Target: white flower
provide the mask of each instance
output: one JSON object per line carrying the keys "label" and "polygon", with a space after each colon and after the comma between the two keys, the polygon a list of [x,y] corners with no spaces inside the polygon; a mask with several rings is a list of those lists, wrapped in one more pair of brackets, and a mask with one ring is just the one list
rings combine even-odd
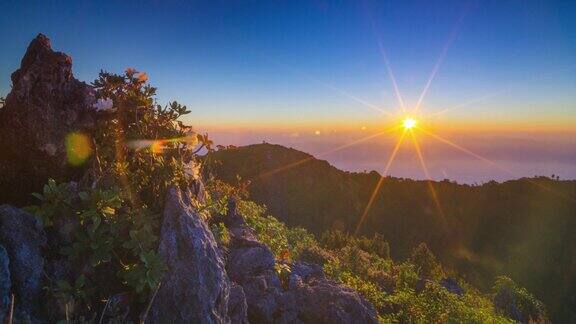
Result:
{"label": "white flower", "polygon": [[184,169],[184,173],[188,176],[195,180],[199,179],[200,175],[200,165],[194,162],[195,161],[191,161],[183,165]]}
{"label": "white flower", "polygon": [[113,100],[109,98],[99,98],[97,102],[93,104],[93,108],[94,108],[98,111],[104,111],[111,110],[113,107]]}

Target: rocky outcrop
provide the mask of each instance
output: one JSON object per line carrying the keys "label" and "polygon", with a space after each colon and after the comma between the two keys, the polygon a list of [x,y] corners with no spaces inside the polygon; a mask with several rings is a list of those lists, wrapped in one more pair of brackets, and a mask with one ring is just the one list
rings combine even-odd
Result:
{"label": "rocky outcrop", "polygon": [[10,292],[11,284],[9,266],[9,258],[7,253],[4,247],[0,244],[0,323],[5,323],[5,319],[9,312],[10,304]]}
{"label": "rocky outcrop", "polygon": [[465,292],[461,285],[460,285],[456,279],[452,278],[445,278],[440,281],[440,285],[450,292],[454,294],[456,294],[460,296],[464,294]]}
{"label": "rocky outcrop", "polygon": [[[226,273],[223,261],[215,239],[198,211],[191,206],[191,192],[172,187],[167,194],[160,238],[159,252],[168,268],[167,272],[150,311],[149,323],[224,323],[229,321],[228,306],[230,291],[230,283]],[[242,307],[241,302],[237,300],[241,292],[234,290],[236,307]]]}
{"label": "rocky outcrop", "polygon": [[225,223],[231,233],[231,239],[227,264],[227,270],[231,279],[243,287],[248,308],[248,319],[254,323],[377,323],[376,312],[373,306],[365,300],[355,291],[327,279],[320,266],[297,262],[290,264],[290,275],[282,281],[275,270],[276,261],[270,249],[265,245],[257,241],[253,233],[236,210],[235,204],[232,200],[228,207],[228,214],[225,219]]}
{"label": "rocky outcrop", "polygon": [[53,51],[49,39],[40,33],[29,45],[19,69],[12,74],[12,89],[6,99],[4,107],[0,109],[0,174],[0,203],[23,204],[29,201],[31,192],[37,192],[49,177],[62,181],[72,179],[79,170],[70,166],[67,160],[65,144],[65,137],[73,132],[84,132],[93,127],[95,110],[92,106],[94,99],[92,87],[74,78],[72,72],[72,59],[66,54]]}
{"label": "rocky outcrop", "polygon": [[42,296],[44,261],[42,254],[42,249],[46,242],[46,237],[41,226],[33,215],[16,208],[3,204],[0,208],[0,245],[6,249],[9,261],[9,271],[12,289],[16,299],[15,304],[16,309],[15,312],[17,318],[32,320],[39,317]]}
{"label": "rocky outcrop", "polygon": [[228,315],[231,323],[238,324],[242,324],[249,323],[247,317],[247,311],[248,307],[246,303],[246,297],[243,288],[239,285],[233,282],[231,282],[230,294],[228,304]]}

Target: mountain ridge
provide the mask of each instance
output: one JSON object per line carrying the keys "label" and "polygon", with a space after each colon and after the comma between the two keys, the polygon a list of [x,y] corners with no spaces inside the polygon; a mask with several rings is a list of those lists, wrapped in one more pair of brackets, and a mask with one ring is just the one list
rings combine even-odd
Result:
{"label": "mountain ridge", "polygon": [[[576,320],[575,303],[569,297],[576,281],[573,274],[576,267],[571,260],[576,256],[571,247],[576,247],[572,228],[576,228],[576,220],[573,216],[576,204],[565,197],[576,197],[576,181],[551,179],[545,177],[523,178],[501,182],[492,181],[479,185],[460,184],[450,181],[432,181],[443,211],[438,209],[430,194],[427,181],[386,177],[359,233],[363,235],[380,234],[390,243],[392,256],[397,259],[406,259],[413,248],[421,242],[427,243],[439,258],[482,289],[488,290],[495,275],[508,274],[535,293],[547,304],[554,319]],[[250,182],[247,188],[252,199],[267,206],[272,215],[292,226],[301,226],[316,233],[335,228],[352,234],[380,176],[376,171],[365,173],[343,171],[306,153],[279,145],[263,143],[220,150],[208,156],[213,162],[212,171],[216,177],[228,182],[238,181],[237,176]]]}

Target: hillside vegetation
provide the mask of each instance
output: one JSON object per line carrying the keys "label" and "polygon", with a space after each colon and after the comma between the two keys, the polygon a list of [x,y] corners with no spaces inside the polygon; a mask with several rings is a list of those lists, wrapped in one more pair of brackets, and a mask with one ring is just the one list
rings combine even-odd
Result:
{"label": "hillside vegetation", "polygon": [[[543,177],[510,181],[502,183],[491,182],[476,186],[459,184],[449,181],[433,182],[444,212],[439,213],[430,195],[425,181],[387,177],[381,190],[360,231],[361,235],[371,236],[377,233],[390,244],[392,258],[399,261],[409,258],[412,250],[424,241],[446,267],[458,273],[485,292],[490,290],[496,276],[507,275],[533,292],[546,304],[553,320],[561,322],[576,321],[576,305],[572,293],[576,287],[574,278],[576,269],[574,248],[576,244],[576,202],[576,181],[561,181]],[[277,145],[260,144],[237,148],[222,149],[210,155],[216,176],[228,182],[237,183],[239,177],[246,183],[252,199],[267,206],[270,212],[289,225],[304,227],[317,234],[333,229],[349,233],[353,232],[380,176],[377,172],[363,173],[352,173],[339,170],[305,153]]]}
{"label": "hillside vegetation", "polygon": [[[393,261],[390,256],[390,247],[381,235],[353,237],[338,231],[327,231],[319,238],[300,227],[289,227],[267,213],[266,208],[248,200],[239,200],[239,210],[249,224],[255,231],[259,239],[270,247],[278,259],[287,262],[295,260],[321,265],[329,277],[358,291],[376,307],[381,322],[390,323],[452,322],[457,323],[514,323],[513,319],[526,323],[530,321],[547,322],[546,308],[526,290],[516,285],[510,278],[503,276],[496,279],[490,292],[485,295],[463,280],[454,278],[442,266],[424,243],[417,246],[406,261],[400,262]],[[226,243],[228,235],[223,227],[213,224],[213,231],[220,241]],[[221,192],[224,187],[228,193],[234,190],[221,182],[212,182]],[[290,271],[290,267],[282,267],[281,263],[277,270],[281,273]]]}

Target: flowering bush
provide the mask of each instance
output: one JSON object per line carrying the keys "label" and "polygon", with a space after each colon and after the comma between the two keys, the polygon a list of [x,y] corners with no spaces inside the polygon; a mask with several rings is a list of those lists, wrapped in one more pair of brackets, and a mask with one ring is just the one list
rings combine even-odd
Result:
{"label": "flowering bush", "polygon": [[[157,253],[159,222],[165,196],[168,186],[187,186],[200,177],[201,166],[195,155],[203,148],[210,150],[212,143],[206,135],[197,134],[179,119],[190,112],[187,107],[174,102],[162,107],[154,99],[156,89],[147,84],[147,74],[128,68],[123,75],[102,72],[93,84],[96,91],[97,127],[89,139],[91,155],[74,161],[87,164],[86,176],[77,184],[58,184],[51,179],[41,193],[35,194],[39,204],[28,207],[41,221],[49,234],[53,255],[63,257],[70,266],[70,275],[63,278],[49,278],[49,298],[54,304],[65,306],[56,308],[64,311],[53,315],[55,320],[65,316],[68,320],[87,318],[105,305],[101,302],[121,293],[130,292],[137,308],[143,306],[151,294],[159,285],[166,267]],[[75,146],[71,151],[78,152]]]}

